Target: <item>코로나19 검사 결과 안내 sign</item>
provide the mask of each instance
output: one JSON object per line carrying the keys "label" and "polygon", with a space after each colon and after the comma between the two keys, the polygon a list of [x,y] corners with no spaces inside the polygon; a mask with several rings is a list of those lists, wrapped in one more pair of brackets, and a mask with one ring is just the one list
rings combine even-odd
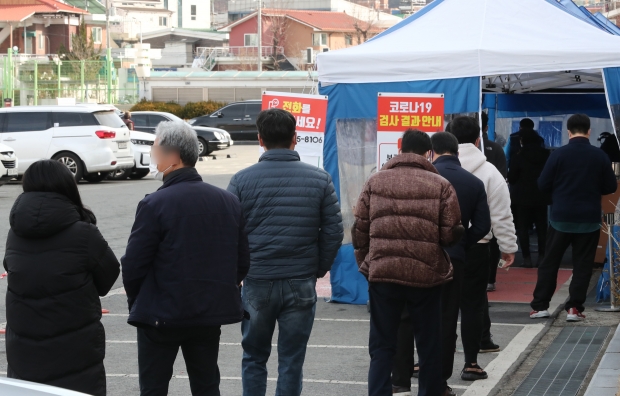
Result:
{"label": "\ucf54\ub85c\ub09819 \uac80\uc0ac \uacb0\uacfc \uc548\ub0b4 sign", "polygon": [[262,109],[279,108],[289,112],[296,118],[296,126],[297,138],[295,150],[299,153],[302,161],[322,167],[323,157],[323,150],[328,100],[328,96],[277,92],[271,92],[265,91],[262,96]]}
{"label": "\ucf54\ub85c\ub09819 \uac80\uc0ac \uacb0\uacfc \uc548\ub0b4 sign", "polygon": [[377,131],[377,170],[381,169],[385,163],[398,154],[401,147],[403,133],[409,129],[415,129],[429,133],[439,132],[443,130],[444,116],[444,94],[398,93],[378,93]]}

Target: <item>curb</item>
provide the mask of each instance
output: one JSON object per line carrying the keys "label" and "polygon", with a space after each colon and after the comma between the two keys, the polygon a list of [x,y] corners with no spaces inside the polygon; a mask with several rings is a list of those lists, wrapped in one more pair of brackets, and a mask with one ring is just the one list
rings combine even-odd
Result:
{"label": "curb", "polygon": [[618,326],[607,348],[604,353],[602,358],[587,388],[584,396],[616,396],[620,388],[619,384],[620,372],[620,326]]}

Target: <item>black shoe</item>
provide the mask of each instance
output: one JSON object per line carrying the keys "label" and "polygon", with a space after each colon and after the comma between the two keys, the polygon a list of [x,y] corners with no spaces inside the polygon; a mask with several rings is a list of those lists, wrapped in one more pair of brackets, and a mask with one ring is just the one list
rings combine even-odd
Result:
{"label": "black shoe", "polygon": [[487,379],[488,375],[479,365],[466,363],[461,373],[461,379],[465,381],[473,381]]}
{"label": "black shoe", "polygon": [[442,396],[457,396],[455,392],[453,391],[451,387],[447,386]]}
{"label": "black shoe", "polygon": [[409,392],[410,394],[411,390],[412,389],[403,387],[395,386],[393,384],[392,389],[392,394],[396,394]]}
{"label": "black shoe", "polygon": [[523,262],[522,268],[533,268],[532,261],[531,262],[531,257],[524,257]]}
{"label": "black shoe", "polygon": [[414,378],[419,378],[419,364],[414,364],[414,370],[412,376]]}
{"label": "black shoe", "polygon": [[535,266],[536,268],[540,267],[545,257],[544,258],[544,254],[539,254],[539,255],[536,262]]}
{"label": "black shoe", "polygon": [[493,343],[492,339],[488,339],[490,340],[483,340],[481,343],[481,347],[479,353],[486,353],[499,352],[500,350],[500,346],[494,343]]}

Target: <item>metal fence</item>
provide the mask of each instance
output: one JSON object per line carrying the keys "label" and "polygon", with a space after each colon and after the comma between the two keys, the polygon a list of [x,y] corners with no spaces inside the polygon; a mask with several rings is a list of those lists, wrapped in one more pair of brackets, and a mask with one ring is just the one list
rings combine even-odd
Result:
{"label": "metal fence", "polygon": [[111,56],[103,57],[103,60],[90,61],[82,60],[64,60],[55,55],[51,56],[33,56],[15,55],[9,50],[7,54],[0,59],[0,67],[2,67],[2,83],[0,88],[3,99],[11,98],[14,105],[34,105],[57,104],[59,98],[73,98],[78,103],[97,103],[130,104],[135,103],[139,100],[138,79],[134,69],[124,69],[115,67],[114,62],[110,60]]}

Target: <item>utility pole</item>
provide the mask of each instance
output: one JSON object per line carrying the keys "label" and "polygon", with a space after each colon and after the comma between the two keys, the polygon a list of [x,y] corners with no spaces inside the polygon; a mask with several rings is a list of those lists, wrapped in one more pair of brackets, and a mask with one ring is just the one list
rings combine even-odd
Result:
{"label": "utility pole", "polygon": [[110,13],[109,0],[106,0],[105,4],[106,6],[106,49],[110,50],[110,28],[109,19]]}
{"label": "utility pole", "polygon": [[258,57],[258,72],[262,71],[262,0],[257,0],[258,2]]}

